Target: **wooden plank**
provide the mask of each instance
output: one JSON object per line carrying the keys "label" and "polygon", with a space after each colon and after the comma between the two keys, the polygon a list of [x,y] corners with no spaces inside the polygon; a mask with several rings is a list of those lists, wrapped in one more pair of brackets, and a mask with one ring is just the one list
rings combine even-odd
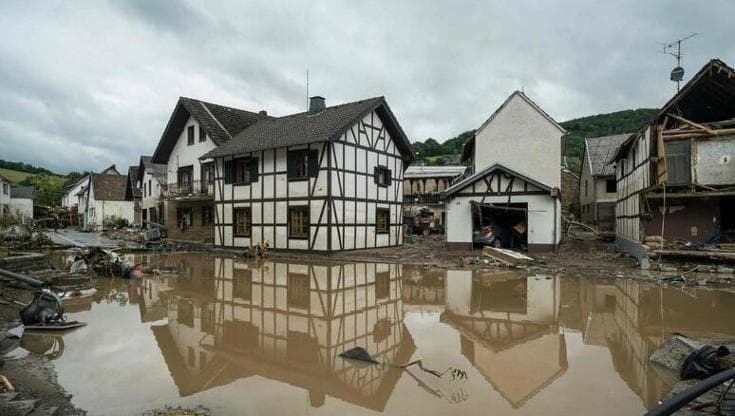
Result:
{"label": "wooden plank", "polygon": [[663,137],[663,126],[659,124],[657,127],[657,184],[665,183],[667,179],[667,165],[666,160],[665,147]]}
{"label": "wooden plank", "polygon": [[531,262],[533,259],[521,253],[510,250],[485,246],[483,249],[483,256],[490,257],[506,265],[513,267]]}
{"label": "wooden plank", "polygon": [[691,126],[705,131],[710,134],[714,134],[713,130],[705,126],[682,117],[669,113],[667,116],[671,117],[682,122]]}

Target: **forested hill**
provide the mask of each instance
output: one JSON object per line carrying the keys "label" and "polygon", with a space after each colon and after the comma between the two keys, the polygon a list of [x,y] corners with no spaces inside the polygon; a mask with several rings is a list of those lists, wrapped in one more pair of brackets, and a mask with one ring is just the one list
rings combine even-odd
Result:
{"label": "forested hill", "polygon": [[584,138],[596,137],[633,132],[640,127],[644,123],[652,118],[658,110],[641,108],[643,109],[627,110],[579,118],[560,123],[568,132],[566,154],[570,170],[578,173],[580,169],[580,162],[584,149]]}
{"label": "forested hill", "polygon": [[[578,173],[583,150],[584,137],[595,137],[632,132],[655,115],[657,109],[634,109],[583,117],[560,123],[568,132],[566,155],[570,169]],[[459,164],[463,144],[474,134],[474,130],[469,130],[440,143],[432,138],[423,141],[413,141],[413,148],[417,156],[414,164],[439,165]]]}

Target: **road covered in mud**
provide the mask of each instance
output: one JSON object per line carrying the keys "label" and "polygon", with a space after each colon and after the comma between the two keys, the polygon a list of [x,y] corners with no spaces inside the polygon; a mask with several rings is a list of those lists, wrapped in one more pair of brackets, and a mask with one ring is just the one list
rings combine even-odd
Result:
{"label": "road covered in mud", "polygon": [[[142,414],[170,406],[195,409],[212,414],[438,414],[592,414],[627,415],[643,413],[667,395],[676,379],[647,359],[673,333],[713,338],[735,338],[731,317],[735,315],[735,293],[727,288],[675,287],[637,280],[522,269],[443,268],[389,263],[238,259],[228,255],[190,254],[128,254],[130,262],[143,265],[152,273],[140,279],[100,279],[95,282],[98,292],[93,297],[68,302],[68,318],[88,322],[88,326],[57,335],[21,334],[22,345],[13,355],[45,357],[75,406],[92,414]],[[354,347],[363,347],[379,364],[348,361],[338,355]],[[421,357],[423,366],[399,367]]]}

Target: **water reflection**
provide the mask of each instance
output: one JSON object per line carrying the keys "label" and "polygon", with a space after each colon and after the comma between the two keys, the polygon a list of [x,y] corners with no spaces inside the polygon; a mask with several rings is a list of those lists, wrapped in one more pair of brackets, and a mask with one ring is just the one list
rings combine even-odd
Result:
{"label": "water reflection", "polygon": [[[731,291],[701,289],[685,291],[621,279],[572,279],[557,275],[530,275],[526,272],[465,270],[447,271],[390,264],[250,261],[221,257],[182,255],[157,256],[136,255],[133,261],[167,273],[136,281],[100,280],[97,294],[70,307],[91,324],[66,340],[24,335],[24,348],[63,362],[68,351],[84,350],[92,337],[107,348],[105,335],[99,336],[105,325],[119,325],[138,340],[152,340],[156,354],[138,353],[164,364],[164,375],[151,378],[168,382],[180,397],[196,396],[196,403],[216,400],[205,394],[256,376],[306,392],[307,408],[342,414],[356,410],[351,405],[392,414],[447,413],[450,405],[472,414],[494,408],[500,413],[555,414],[586,406],[593,413],[601,401],[620,397],[618,414],[635,413],[652,406],[668,392],[671,384],[668,374],[648,365],[647,358],[672,332],[715,337],[734,337],[735,295]],[[449,366],[465,369],[471,377],[465,384],[388,366],[360,365],[340,359],[337,354],[356,346],[364,347],[380,362],[399,365],[423,356],[426,366],[442,370]],[[80,369],[97,365],[85,358],[82,365],[56,366],[62,377],[67,373],[74,384]],[[84,404],[104,402],[105,398],[71,385],[75,397],[91,397]],[[600,392],[580,397],[578,389],[601,384]],[[282,398],[294,392],[268,385]],[[140,370],[131,365],[129,378],[141,378]],[[119,311],[99,310],[101,305],[119,306]],[[146,367],[157,367],[154,361],[145,361]],[[122,319],[132,311],[135,319]]]}

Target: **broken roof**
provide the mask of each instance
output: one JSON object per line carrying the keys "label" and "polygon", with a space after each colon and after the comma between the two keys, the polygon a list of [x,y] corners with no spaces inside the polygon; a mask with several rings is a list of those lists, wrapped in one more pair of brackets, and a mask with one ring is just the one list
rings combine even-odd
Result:
{"label": "broken roof", "polygon": [[653,118],[646,122],[621,145],[611,160],[619,159],[628,152],[634,139],[650,125],[670,113],[674,113],[691,121],[702,123],[719,121],[735,117],[735,69],[715,57],[702,67],[672,98],[667,101]]}
{"label": "broken roof", "polygon": [[445,177],[455,177],[463,174],[468,167],[459,165],[460,166],[409,166],[404,173],[404,178],[422,178]]}
{"label": "broken roof", "polygon": [[127,176],[117,175],[92,174],[92,188],[95,200],[120,201],[124,201],[127,182]]}
{"label": "broken roof", "polygon": [[409,141],[383,97],[377,97],[359,101],[328,107],[315,114],[305,112],[277,118],[264,119],[240,133],[234,139],[204,155],[202,159],[245,153],[286,146],[307,144],[336,139],[366,115],[373,111],[377,112],[394,141],[401,152],[405,161],[411,161],[414,155]]}
{"label": "broken roof", "polygon": [[271,118],[264,113],[256,113],[185,97],[180,97],[172,113],[160,140],[152,157],[153,163],[167,163],[170,154],[189,118],[193,117],[206,132],[213,142],[219,146],[228,141],[239,133],[261,120]]}
{"label": "broken roof", "polygon": [[10,197],[17,199],[33,199],[35,196],[35,186],[13,186],[10,190]]}
{"label": "broken roof", "polygon": [[461,161],[462,163],[471,157],[475,139],[476,133],[482,130],[489,125],[514,97],[518,96],[528,103],[531,107],[555,126],[562,134],[566,134],[568,132],[548,114],[524,93],[524,92],[516,90],[500,105],[480,127],[476,130],[474,135],[468,139],[463,146]]}
{"label": "broken roof", "polygon": [[590,167],[592,176],[615,176],[615,166],[609,161],[619,147],[631,134],[626,132],[625,134],[612,135],[585,139],[585,147],[584,152]]}

